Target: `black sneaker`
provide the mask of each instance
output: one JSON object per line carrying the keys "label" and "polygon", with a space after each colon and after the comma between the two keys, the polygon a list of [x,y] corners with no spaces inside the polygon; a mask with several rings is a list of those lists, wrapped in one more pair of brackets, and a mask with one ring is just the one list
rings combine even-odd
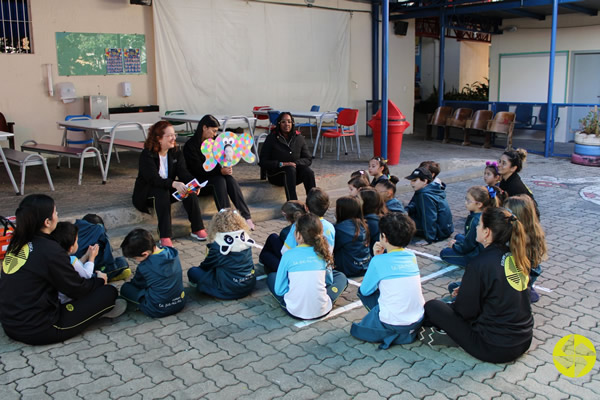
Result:
{"label": "black sneaker", "polygon": [[422,327],[419,333],[418,337],[420,341],[430,346],[441,345],[439,346],[454,347],[458,347],[458,344],[451,338],[442,330],[439,330],[433,327]]}
{"label": "black sneaker", "polygon": [[539,301],[540,296],[538,292],[535,290],[533,286],[531,287],[530,288],[530,301],[531,303],[535,303],[538,301]]}

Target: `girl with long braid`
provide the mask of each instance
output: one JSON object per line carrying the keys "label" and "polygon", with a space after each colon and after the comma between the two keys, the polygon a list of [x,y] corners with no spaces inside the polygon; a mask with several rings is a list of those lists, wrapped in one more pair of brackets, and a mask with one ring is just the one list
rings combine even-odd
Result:
{"label": "girl with long braid", "polygon": [[319,217],[313,214],[307,214],[297,219],[295,234],[298,245],[283,254],[277,272],[267,275],[267,284],[270,290],[281,306],[293,317],[300,319],[313,319],[321,317],[329,313],[334,303],[347,286],[348,282],[346,277],[342,272],[332,271],[333,263],[333,258],[329,251],[329,245],[323,234],[323,227]]}
{"label": "girl with long braid", "polygon": [[[425,305],[425,319],[422,325],[430,327],[421,332],[420,338],[430,344],[458,345],[474,357],[487,362],[501,363],[512,361],[529,349],[532,340],[533,322],[528,284],[531,264],[526,251],[527,237],[523,225],[510,210],[502,208],[487,208],[483,212],[477,228],[477,240],[484,247],[480,254],[467,265],[460,289],[455,302],[450,305],[438,300],[430,300]],[[432,326],[444,331],[435,330]]]}

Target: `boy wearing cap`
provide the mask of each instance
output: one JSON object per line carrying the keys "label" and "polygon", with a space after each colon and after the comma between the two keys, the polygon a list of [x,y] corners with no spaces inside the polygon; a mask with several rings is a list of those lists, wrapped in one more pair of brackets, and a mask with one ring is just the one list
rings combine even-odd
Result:
{"label": "boy wearing cap", "polygon": [[431,184],[433,178],[429,170],[423,166],[414,170],[406,179],[410,180],[410,184],[415,192],[410,202],[406,207],[406,211],[410,217],[414,220],[417,230],[416,235],[423,237],[429,243],[439,241],[447,238],[452,234],[454,230],[450,208],[446,200],[446,194],[439,184]]}

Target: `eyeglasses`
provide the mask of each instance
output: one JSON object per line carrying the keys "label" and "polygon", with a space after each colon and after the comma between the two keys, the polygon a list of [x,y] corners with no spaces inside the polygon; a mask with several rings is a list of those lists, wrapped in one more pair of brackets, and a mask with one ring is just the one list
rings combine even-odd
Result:
{"label": "eyeglasses", "polygon": [[178,134],[174,133],[176,134],[167,134],[163,135],[163,137],[170,138],[177,138],[178,136]]}

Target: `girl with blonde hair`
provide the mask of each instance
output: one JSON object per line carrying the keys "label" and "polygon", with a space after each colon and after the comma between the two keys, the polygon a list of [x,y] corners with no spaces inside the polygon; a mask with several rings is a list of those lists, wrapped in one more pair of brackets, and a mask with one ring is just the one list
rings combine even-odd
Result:
{"label": "girl with blonde hair", "polygon": [[277,272],[268,274],[267,279],[267,285],[275,298],[283,309],[294,318],[303,319],[313,319],[321,317],[329,313],[334,303],[347,286],[348,282],[346,277],[342,272],[332,271],[333,263],[333,258],[329,251],[329,245],[323,234],[323,226],[318,216],[309,213],[300,217],[296,222],[295,234],[298,245],[284,253]]}
{"label": "girl with blonde hair", "polygon": [[256,280],[251,248],[256,247],[261,248],[248,234],[249,228],[245,220],[237,211],[230,209],[223,209],[211,219],[208,230],[208,242],[206,259],[197,267],[193,267],[188,270],[188,277],[191,284],[196,287],[197,291],[221,299],[229,300],[242,298],[250,294],[255,286]]}
{"label": "girl with blonde hair", "polygon": [[540,263],[547,259],[547,250],[544,231],[539,221],[536,211],[535,204],[529,196],[525,195],[519,195],[517,196],[509,197],[505,202],[504,206],[508,209],[510,209],[523,225],[527,235],[526,254],[530,264],[530,275],[529,286],[531,303],[539,301],[539,295],[535,290],[533,285],[541,273],[542,269]]}

